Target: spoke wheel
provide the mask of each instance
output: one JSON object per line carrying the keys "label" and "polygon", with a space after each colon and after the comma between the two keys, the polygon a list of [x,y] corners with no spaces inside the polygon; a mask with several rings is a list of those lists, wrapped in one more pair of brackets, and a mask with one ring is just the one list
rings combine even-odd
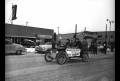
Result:
{"label": "spoke wheel", "polygon": [[56,59],[57,63],[61,65],[65,64],[67,61],[68,60],[65,54],[57,54]]}
{"label": "spoke wheel", "polygon": [[53,59],[50,55],[49,53],[46,53],[44,57],[46,62],[51,62]]}

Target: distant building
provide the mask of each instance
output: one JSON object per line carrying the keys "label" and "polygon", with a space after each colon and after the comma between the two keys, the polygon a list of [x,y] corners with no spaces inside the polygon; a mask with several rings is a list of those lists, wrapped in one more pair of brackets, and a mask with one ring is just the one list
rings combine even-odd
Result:
{"label": "distant building", "polygon": [[[83,37],[86,36],[92,37],[97,39],[97,43],[99,44],[103,44],[106,40],[107,43],[111,42],[115,42],[115,31],[110,31],[112,32],[108,31],[107,30],[107,34],[106,31],[93,32],[89,31],[84,31],[86,32],[78,32],[77,34],[77,38],[79,38],[82,42]],[[60,35],[63,41],[66,42],[65,40],[68,39],[72,39],[74,35],[74,33],[70,33],[66,34],[62,34]],[[90,45],[92,40],[92,39],[89,39],[87,40]]]}
{"label": "distant building", "polygon": [[102,32],[104,31],[100,32],[97,32],[97,34],[98,38],[97,36],[98,41],[97,41],[99,44],[105,42],[105,41],[109,44],[111,42],[115,42],[115,31],[108,31],[106,36],[106,32]]}
{"label": "distant building", "polygon": [[43,41],[43,43],[48,41],[48,42],[52,40],[52,36],[54,32],[52,29],[48,29],[33,27],[27,26],[17,25],[9,24],[5,24],[5,38],[10,39],[13,41],[11,42],[17,43],[18,43],[18,44],[22,42],[26,39],[32,40],[32,41],[36,42],[37,40],[41,40],[42,43]]}

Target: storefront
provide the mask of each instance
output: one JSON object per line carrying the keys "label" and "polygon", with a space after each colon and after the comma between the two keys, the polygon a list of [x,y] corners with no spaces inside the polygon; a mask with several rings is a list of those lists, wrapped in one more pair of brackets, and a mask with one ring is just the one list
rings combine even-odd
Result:
{"label": "storefront", "polygon": [[22,44],[24,40],[28,39],[29,40],[36,42],[37,41],[41,41],[42,43],[49,42],[52,40],[52,36],[54,32],[52,29],[47,29],[34,27],[30,27],[26,26],[28,27],[24,26],[18,25],[9,24],[5,24],[5,38],[7,39],[11,39],[13,43],[15,43]]}

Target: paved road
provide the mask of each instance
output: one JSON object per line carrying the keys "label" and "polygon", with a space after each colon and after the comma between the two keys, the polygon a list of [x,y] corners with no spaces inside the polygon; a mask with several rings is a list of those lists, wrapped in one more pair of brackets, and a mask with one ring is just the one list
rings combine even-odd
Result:
{"label": "paved road", "polygon": [[100,54],[95,56],[91,55],[90,62],[84,63],[79,60],[73,60],[64,65],[59,65],[54,62],[48,63],[47,64],[44,60],[44,55],[32,54],[28,54],[30,55],[12,56],[6,56],[6,73],[5,71],[6,76],[5,80],[8,81],[115,81],[114,64],[114,55],[112,54],[104,55]]}

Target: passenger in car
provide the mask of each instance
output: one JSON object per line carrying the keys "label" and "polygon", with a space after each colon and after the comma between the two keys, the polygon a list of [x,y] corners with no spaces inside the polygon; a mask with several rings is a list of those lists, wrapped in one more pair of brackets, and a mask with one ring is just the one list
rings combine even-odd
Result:
{"label": "passenger in car", "polygon": [[69,47],[70,47],[70,39],[67,39],[66,46],[65,44],[66,48]]}

